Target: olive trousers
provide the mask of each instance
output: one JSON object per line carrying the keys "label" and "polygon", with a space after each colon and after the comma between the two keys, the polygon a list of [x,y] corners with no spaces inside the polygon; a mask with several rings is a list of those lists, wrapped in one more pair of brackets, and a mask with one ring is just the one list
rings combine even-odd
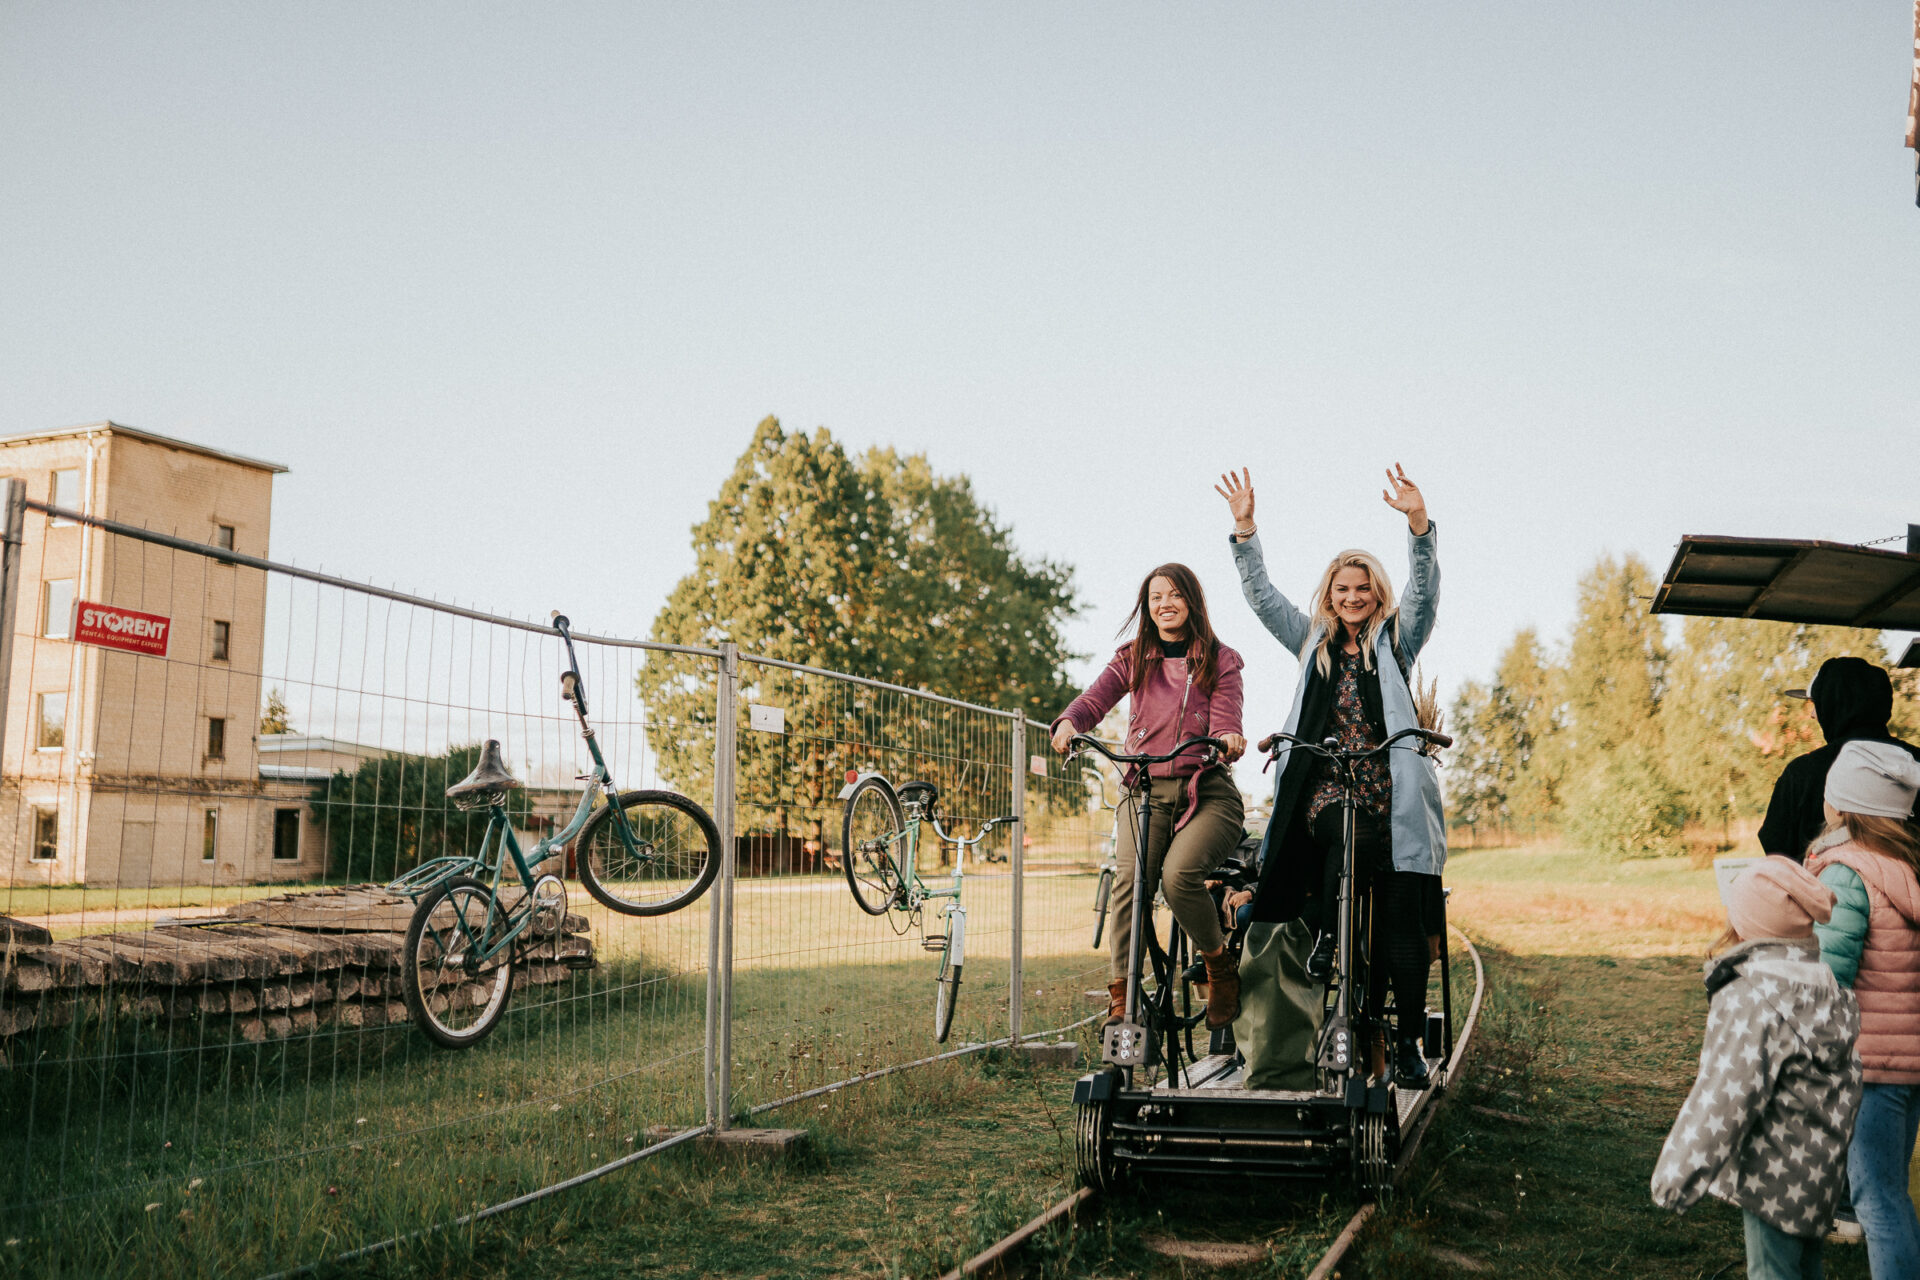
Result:
{"label": "olive trousers", "polygon": [[[1226,769],[1210,769],[1200,776],[1197,810],[1181,829],[1173,829],[1187,803],[1187,778],[1151,778],[1148,791],[1149,833],[1147,851],[1148,883],[1163,892],[1174,917],[1200,952],[1212,952],[1224,945],[1221,917],[1205,882],[1243,837],[1244,804],[1237,787]],[[1111,901],[1112,918],[1109,925],[1111,974],[1117,981],[1128,973],[1137,842],[1140,819],[1137,791],[1120,803],[1116,876]]]}

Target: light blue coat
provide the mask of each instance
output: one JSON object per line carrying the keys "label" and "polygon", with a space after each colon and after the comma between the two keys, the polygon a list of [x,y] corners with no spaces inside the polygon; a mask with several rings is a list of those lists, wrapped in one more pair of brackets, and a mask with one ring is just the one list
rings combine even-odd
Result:
{"label": "light blue coat", "polygon": [[[1418,726],[1413,697],[1401,665],[1410,670],[1432,630],[1438,599],[1440,578],[1435,547],[1435,530],[1431,522],[1425,535],[1409,535],[1409,578],[1400,597],[1397,628],[1392,622],[1378,632],[1375,661],[1387,734]],[[1446,856],[1446,826],[1434,759],[1411,749],[1412,743],[1404,742],[1388,752],[1392,795],[1390,821],[1393,861],[1396,870],[1437,875],[1443,872]],[[1296,733],[1308,682],[1308,664],[1324,631],[1270,583],[1258,535],[1233,545],[1232,550],[1245,597],[1258,618],[1285,648],[1299,657],[1302,670],[1284,729]],[[1283,749],[1275,780],[1284,775],[1287,756]]]}

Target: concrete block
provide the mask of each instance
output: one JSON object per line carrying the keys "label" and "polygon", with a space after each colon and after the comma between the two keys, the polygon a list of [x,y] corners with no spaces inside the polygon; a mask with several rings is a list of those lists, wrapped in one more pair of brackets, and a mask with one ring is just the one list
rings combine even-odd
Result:
{"label": "concrete block", "polygon": [[[692,1145],[704,1155],[722,1156],[759,1162],[777,1161],[797,1152],[807,1142],[807,1131],[797,1129],[735,1128],[694,1139]],[[646,1142],[650,1144],[672,1137],[678,1130],[668,1126],[651,1126],[645,1132]]]}
{"label": "concrete block", "polygon": [[1038,1066],[1077,1067],[1080,1061],[1080,1047],[1076,1042],[1064,1040],[1050,1043],[1024,1042],[1013,1046],[1013,1052],[1033,1064]]}

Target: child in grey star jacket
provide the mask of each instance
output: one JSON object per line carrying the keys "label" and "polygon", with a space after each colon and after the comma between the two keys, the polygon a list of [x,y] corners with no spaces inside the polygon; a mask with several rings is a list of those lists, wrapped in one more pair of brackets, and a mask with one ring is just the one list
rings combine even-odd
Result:
{"label": "child in grey star jacket", "polygon": [[1862,1068],[1855,1049],[1860,1015],[1852,993],[1841,987],[1821,960],[1811,927],[1830,918],[1835,895],[1798,864],[1775,855],[1745,871],[1729,890],[1729,949],[1706,962],[1709,1009],[1698,1077],[1660,1153],[1650,1186],[1655,1204],[1682,1212],[1708,1193],[1743,1210],[1749,1280],[1819,1280],[1821,1247],[1845,1167],[1848,1144],[1862,1092]]}

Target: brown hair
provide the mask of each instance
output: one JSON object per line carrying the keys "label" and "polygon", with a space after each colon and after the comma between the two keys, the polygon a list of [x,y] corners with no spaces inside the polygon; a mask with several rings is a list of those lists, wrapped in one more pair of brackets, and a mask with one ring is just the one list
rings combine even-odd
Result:
{"label": "brown hair", "polygon": [[1843,812],[1838,825],[1844,828],[1851,840],[1876,853],[1905,862],[1916,874],[1920,874],[1920,837],[1909,823],[1898,818]]}
{"label": "brown hair", "polygon": [[1144,578],[1137,593],[1136,604],[1120,629],[1123,633],[1138,620],[1131,646],[1132,666],[1129,692],[1137,697],[1164,660],[1164,648],[1158,630],[1149,613],[1148,603],[1152,580],[1165,577],[1183,598],[1189,610],[1185,629],[1188,646],[1188,661],[1194,684],[1210,695],[1217,679],[1219,643],[1208,619],[1203,589],[1194,573],[1183,564],[1169,563],[1155,567]]}

